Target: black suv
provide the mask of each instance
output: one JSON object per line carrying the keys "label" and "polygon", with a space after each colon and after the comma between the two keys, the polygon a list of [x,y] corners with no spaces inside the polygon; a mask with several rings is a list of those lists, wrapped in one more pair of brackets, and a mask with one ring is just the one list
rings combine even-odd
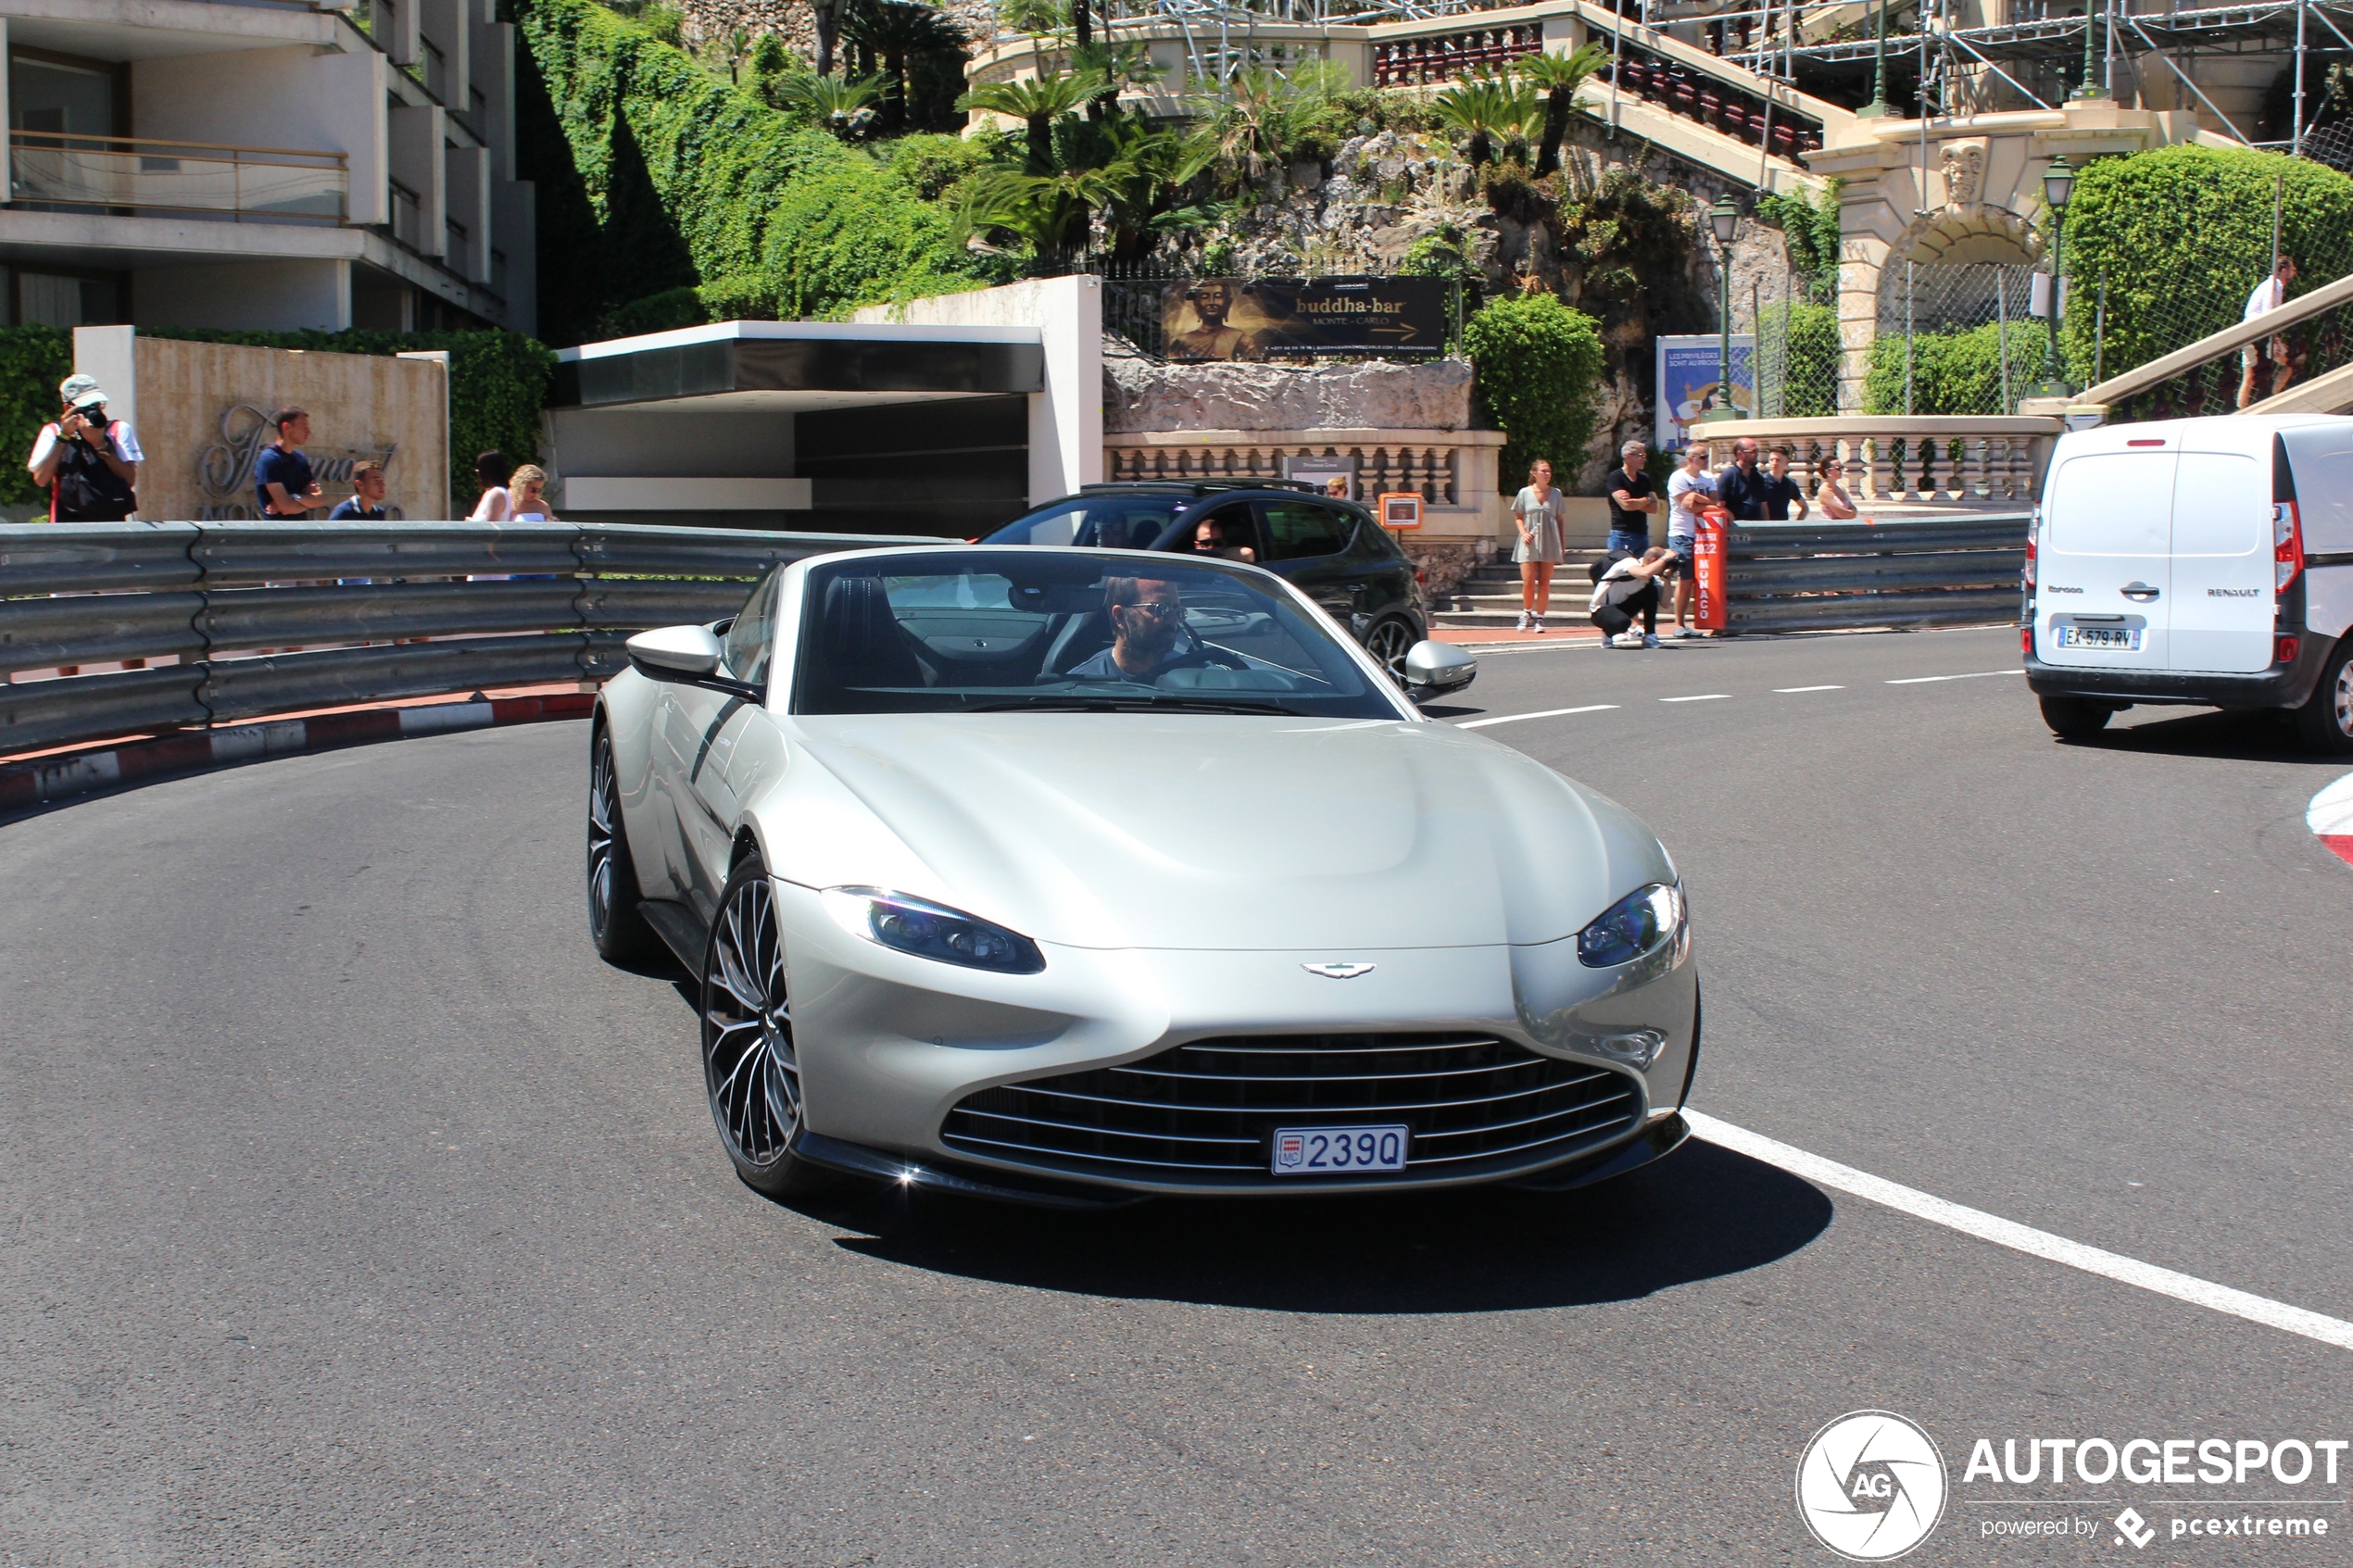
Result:
{"label": "black suv", "polygon": [[1189,552],[1202,523],[1214,522],[1224,555],[1248,548],[1256,563],[1284,577],[1315,600],[1402,682],[1408,650],[1428,635],[1416,568],[1398,545],[1365,508],[1293,483],[1141,482],[1095,484],[1017,518],[979,542],[991,545],[1065,546]]}

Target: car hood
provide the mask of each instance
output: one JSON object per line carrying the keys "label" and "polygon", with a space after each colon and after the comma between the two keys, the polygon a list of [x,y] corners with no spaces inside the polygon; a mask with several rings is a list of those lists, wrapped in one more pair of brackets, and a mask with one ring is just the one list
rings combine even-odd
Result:
{"label": "car hood", "polygon": [[1047,941],[1086,947],[1331,950],[1546,942],[1572,935],[1626,890],[1672,873],[1653,834],[1621,807],[1508,748],[1436,723],[1290,720],[1236,715],[1037,714],[810,717],[791,721],[802,751],[872,816],[862,831],[822,809],[843,829],[804,838],[802,822],[782,822],[781,835],[798,842],[787,875],[819,885],[877,884],[939,900]]}

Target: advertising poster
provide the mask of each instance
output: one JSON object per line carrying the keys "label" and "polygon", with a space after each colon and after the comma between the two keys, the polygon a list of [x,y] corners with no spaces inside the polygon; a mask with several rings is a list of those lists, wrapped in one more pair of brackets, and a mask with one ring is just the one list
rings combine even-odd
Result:
{"label": "advertising poster", "polygon": [[1448,283],[1433,277],[1305,279],[1206,278],[1170,283],[1163,293],[1164,353],[1172,361],[1237,361],[1372,352],[1436,356],[1443,352],[1448,316]]}
{"label": "advertising poster", "polygon": [[1353,456],[1290,454],[1283,458],[1284,476],[1290,481],[1311,484],[1328,495],[1345,499],[1353,499],[1356,461]]}
{"label": "advertising poster", "polygon": [[[1690,430],[1707,411],[1727,405],[1726,390],[1720,386],[1721,340],[1715,334],[1662,336],[1655,340],[1656,397],[1655,445],[1662,450],[1680,450],[1690,439]],[[1754,336],[1737,334],[1730,339],[1731,372],[1729,404],[1744,418],[1755,417]]]}

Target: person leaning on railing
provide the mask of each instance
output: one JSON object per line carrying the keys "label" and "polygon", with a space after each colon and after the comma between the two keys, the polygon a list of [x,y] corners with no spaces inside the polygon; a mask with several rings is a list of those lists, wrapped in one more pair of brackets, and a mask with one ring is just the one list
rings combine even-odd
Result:
{"label": "person leaning on railing", "polygon": [[52,491],[51,521],[126,521],[136,509],[137,471],[144,457],[129,421],[107,419],[107,395],[89,375],[76,373],[60,383],[61,413],[57,420],[43,426],[28,463],[35,484]]}

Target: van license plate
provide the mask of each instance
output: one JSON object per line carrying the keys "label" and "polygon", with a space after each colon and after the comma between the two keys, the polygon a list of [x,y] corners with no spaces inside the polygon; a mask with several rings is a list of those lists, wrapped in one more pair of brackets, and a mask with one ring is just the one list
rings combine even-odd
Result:
{"label": "van license plate", "polygon": [[2058,646],[2127,651],[2137,650],[2142,646],[2142,629],[2095,627],[2070,623],[2059,628]]}
{"label": "van license plate", "polygon": [[1273,1137],[1272,1173],[1278,1175],[1317,1174],[1403,1171],[1410,1135],[1404,1124],[1277,1129]]}

